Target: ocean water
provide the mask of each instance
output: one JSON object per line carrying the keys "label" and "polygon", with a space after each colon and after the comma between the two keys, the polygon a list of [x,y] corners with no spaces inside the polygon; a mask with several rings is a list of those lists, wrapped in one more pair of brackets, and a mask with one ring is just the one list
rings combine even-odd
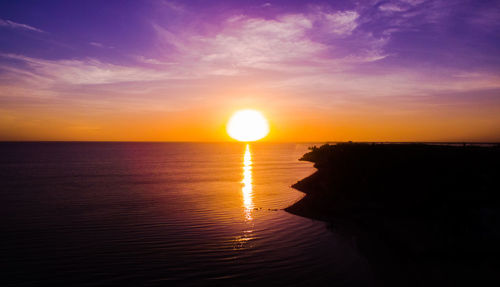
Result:
{"label": "ocean water", "polygon": [[190,286],[212,286],[221,285],[242,286],[259,284],[289,286],[309,286],[327,283],[332,286],[361,286],[371,281],[370,268],[350,241],[328,229],[325,223],[289,214],[282,209],[301,199],[303,194],[291,188],[291,184],[315,172],[311,163],[297,161],[311,144],[227,143],[0,143],[0,256],[1,268],[0,285],[46,286],[149,285]]}

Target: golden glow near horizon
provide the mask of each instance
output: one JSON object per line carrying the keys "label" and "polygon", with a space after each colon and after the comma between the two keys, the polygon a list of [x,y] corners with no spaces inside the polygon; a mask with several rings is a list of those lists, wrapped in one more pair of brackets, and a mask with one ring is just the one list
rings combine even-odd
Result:
{"label": "golden glow near horizon", "polygon": [[247,220],[252,220],[252,214],[251,214],[253,207],[253,198],[252,175],[252,165],[251,154],[250,149],[248,144],[247,144],[243,162],[243,176],[242,185],[243,183],[242,191],[243,201],[243,205],[245,209],[245,216]]}
{"label": "golden glow near horizon", "polygon": [[259,140],[265,137],[269,132],[269,126],[267,121],[265,117],[259,111],[247,109],[245,110],[241,110],[232,115],[227,125],[227,132],[231,138],[239,141],[246,142],[250,142]]}

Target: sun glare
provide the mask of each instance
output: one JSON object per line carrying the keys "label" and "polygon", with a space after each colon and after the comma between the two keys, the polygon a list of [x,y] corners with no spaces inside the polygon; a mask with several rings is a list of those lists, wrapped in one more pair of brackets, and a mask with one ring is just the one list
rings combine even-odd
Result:
{"label": "sun glare", "polygon": [[246,142],[256,141],[261,139],[265,137],[269,132],[269,126],[267,121],[265,117],[259,111],[247,109],[238,111],[231,117],[227,125],[227,132],[231,138],[239,141]]}

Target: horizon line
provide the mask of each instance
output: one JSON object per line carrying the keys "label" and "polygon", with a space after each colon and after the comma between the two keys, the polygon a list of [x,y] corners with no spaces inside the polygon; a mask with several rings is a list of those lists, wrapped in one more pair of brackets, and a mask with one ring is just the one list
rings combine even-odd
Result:
{"label": "horizon line", "polygon": [[307,144],[316,144],[323,143],[321,144],[338,143],[378,143],[382,144],[386,143],[405,144],[417,143],[424,144],[500,144],[500,141],[355,141],[351,140],[341,141],[255,141],[251,142],[229,141],[163,141],[119,140],[0,140],[0,143],[197,143],[201,144],[216,143],[233,143],[244,144],[261,143],[263,144],[268,143],[273,144],[284,143]]}

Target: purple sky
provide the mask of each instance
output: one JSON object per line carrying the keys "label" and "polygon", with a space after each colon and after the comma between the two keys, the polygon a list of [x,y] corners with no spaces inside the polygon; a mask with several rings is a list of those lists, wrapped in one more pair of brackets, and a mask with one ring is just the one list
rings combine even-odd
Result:
{"label": "purple sky", "polygon": [[[250,107],[263,110],[280,129],[273,140],[500,140],[500,1],[435,1],[413,0],[385,1],[88,1],[3,1],[0,5],[0,139],[127,139],[123,136],[110,136],[120,129],[113,121],[141,119],[151,115],[150,121],[168,122],[175,118],[199,118],[201,113],[218,125],[233,109]],[[131,139],[198,140],[221,140],[221,135],[213,135],[208,122],[199,124],[200,137],[182,137],[173,125],[159,132],[173,135],[157,137],[141,133],[138,125]],[[294,116],[317,127],[319,122],[324,125],[300,136],[293,132]],[[55,125],[54,130],[46,132],[47,125]]]}

